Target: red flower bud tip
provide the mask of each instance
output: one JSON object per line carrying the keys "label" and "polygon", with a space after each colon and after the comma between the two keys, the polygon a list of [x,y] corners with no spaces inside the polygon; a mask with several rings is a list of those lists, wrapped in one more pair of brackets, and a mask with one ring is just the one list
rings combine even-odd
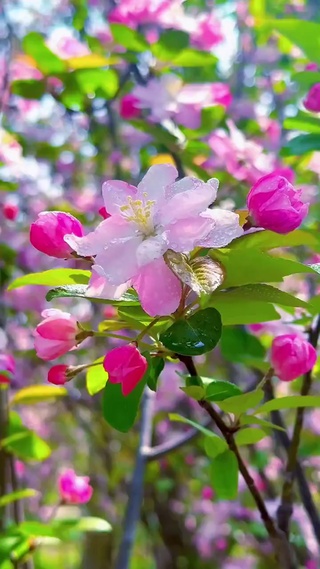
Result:
{"label": "red flower bud tip", "polygon": [[312,86],[303,102],[305,108],[309,111],[318,113],[319,111],[320,113],[320,83],[317,83]]}
{"label": "red flower bud tip", "polygon": [[18,215],[19,213],[19,209],[17,205],[12,203],[5,203],[2,208],[2,211],[5,218],[11,221],[14,221]]}
{"label": "red flower bud tip", "polygon": [[127,93],[120,101],[120,107],[119,111],[122,118],[126,120],[129,120],[135,118],[139,116],[141,112],[141,109],[136,105],[140,102],[139,101],[134,95],[128,94]]}
{"label": "red flower bud tip", "polygon": [[273,173],[263,177],[258,180],[249,193],[247,199],[247,207],[249,211],[250,219],[253,226],[259,227],[283,234],[289,233],[299,227],[308,213],[308,204],[303,203],[301,199],[301,191],[295,190],[291,183],[284,177]]}
{"label": "red flower bud tip", "polygon": [[54,366],[49,370],[48,375],[48,382],[55,385],[64,385],[69,379],[67,376],[67,372],[70,366],[63,364]]}
{"label": "red flower bud tip", "polygon": [[30,232],[30,241],[33,246],[40,251],[50,256],[57,258],[66,258],[70,257],[73,251],[69,245],[65,242],[64,237],[71,234],[80,237],[84,234],[81,223],[74,217],[70,214],[57,211],[50,211],[40,213],[37,220],[31,225]]}
{"label": "red flower bud tip", "polygon": [[10,354],[0,354],[0,384],[9,384],[10,382],[10,378],[11,374],[13,374],[15,370],[15,361],[12,355]]}
{"label": "red flower bud tip", "polygon": [[85,476],[78,476],[73,469],[69,469],[60,475],[58,482],[59,493],[62,501],[69,504],[83,504],[89,502],[92,496],[93,490],[89,483],[90,481],[89,477]]}
{"label": "red flower bud tip", "polygon": [[99,214],[104,218],[102,219],[107,219],[112,216],[108,213],[105,207],[101,207],[99,210]]}
{"label": "red flower bud tip", "polygon": [[112,350],[104,357],[103,365],[109,376],[109,382],[114,383],[121,383],[122,392],[125,397],[131,393],[142,379],[146,371],[148,366],[146,358],[142,356],[138,349],[134,345],[130,344]]}
{"label": "red flower bud tip", "polygon": [[292,381],[311,370],[315,364],[317,359],[317,353],[314,347],[309,342],[298,335],[294,334],[287,334],[276,337],[273,341],[271,349],[271,364],[274,369],[275,375],[281,380],[287,382]]}

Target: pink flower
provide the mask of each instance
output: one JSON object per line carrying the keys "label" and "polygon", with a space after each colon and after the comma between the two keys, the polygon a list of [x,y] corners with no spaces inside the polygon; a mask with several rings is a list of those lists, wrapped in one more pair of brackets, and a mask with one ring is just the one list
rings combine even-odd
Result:
{"label": "pink flower", "polygon": [[312,63],[308,63],[305,67],[305,70],[308,71],[318,71],[318,64],[316,63],[310,62]]}
{"label": "pink flower", "polygon": [[320,83],[317,83],[312,86],[303,102],[305,108],[310,111],[313,112],[320,112]]}
{"label": "pink flower", "polygon": [[249,192],[247,199],[247,206],[252,220],[255,226],[264,228],[282,234],[288,233],[299,227],[306,216],[308,212],[308,204],[303,203],[300,198],[301,194],[301,190],[297,191],[285,177],[272,173],[259,179]]}
{"label": "pink flower", "polygon": [[137,347],[131,344],[130,344],[113,349],[109,352],[108,352],[103,361],[103,365],[109,376],[108,381],[112,383],[121,383],[122,391],[123,395],[126,396],[132,392],[143,377],[146,371],[148,366],[146,358],[142,356]]}
{"label": "pink flower", "polygon": [[311,370],[315,364],[317,359],[317,353],[314,347],[306,340],[295,334],[286,334],[277,337],[273,340],[271,350],[271,364],[274,369],[276,374],[280,380],[288,382],[295,379]]}
{"label": "pink flower", "polygon": [[203,50],[211,50],[215,46],[219,44],[224,39],[222,34],[221,25],[219,21],[214,14],[203,14],[195,21],[196,25],[194,31],[191,35],[191,40],[194,45],[199,48]]}
{"label": "pink flower", "polygon": [[10,382],[10,376],[14,373],[15,369],[15,361],[12,355],[4,353],[5,354],[0,354],[0,384],[9,384]]}
{"label": "pink flower", "polygon": [[51,367],[48,373],[48,382],[53,384],[56,385],[64,385],[68,380],[66,373],[69,367],[68,365],[62,364],[63,365],[58,365]]}
{"label": "pink flower", "polygon": [[56,258],[67,258],[71,256],[72,250],[64,240],[64,236],[68,234],[73,234],[79,237],[83,236],[83,229],[81,223],[74,217],[71,214],[57,211],[50,211],[40,213],[37,220],[31,224],[30,233],[30,242],[34,247],[43,253]]}
{"label": "pink flower", "polygon": [[121,23],[128,26],[135,27],[140,24],[153,23],[158,23],[161,15],[170,9],[175,0],[121,0],[115,8],[110,13],[108,19],[110,23]]}
{"label": "pink flower", "polygon": [[205,486],[202,490],[201,494],[203,499],[208,500],[212,500],[214,496],[214,493],[211,487],[209,486]]}
{"label": "pink flower", "polygon": [[79,332],[76,319],[71,314],[55,309],[48,309],[41,312],[44,319],[36,328],[35,333],[35,349],[38,357],[44,360],[50,360],[55,359],[63,355],[76,346],[77,342],[76,337]]}
{"label": "pink flower", "polygon": [[52,32],[47,44],[51,51],[57,55],[62,59],[66,59],[83,56],[87,55],[91,53],[88,47],[84,44],[71,35],[67,30],[57,29]]}
{"label": "pink flower", "polygon": [[3,214],[5,218],[11,221],[14,221],[18,215],[19,213],[19,209],[17,205],[13,203],[8,202],[3,205],[2,210]]}
{"label": "pink flower", "polygon": [[83,504],[89,502],[92,496],[93,490],[89,483],[90,481],[89,477],[85,476],[78,476],[73,469],[68,469],[60,475],[58,482],[59,493],[62,501],[69,504]]}
{"label": "pink flower", "polygon": [[103,185],[103,194],[105,206],[111,217],[101,222],[95,230],[84,237],[69,235],[65,237],[66,242],[81,256],[95,255],[93,283],[89,282],[91,288],[100,289],[100,295],[109,293],[116,299],[132,284],[137,290],[143,307],[151,315],[165,315],[175,311],[179,305],[181,294],[181,285],[179,280],[166,265],[163,256],[168,249],[183,253],[189,253],[196,247],[223,247],[242,234],[238,215],[232,212],[218,209],[207,209],[215,200],[219,181],[212,179],[206,183],[193,177],[186,177],[176,182],[177,172],[174,166],[166,164],[152,166],[137,187],[118,180],[108,181]]}
{"label": "pink flower", "polygon": [[128,94],[127,93],[120,101],[120,107],[119,111],[122,118],[128,120],[132,119],[139,116],[141,113],[140,108],[136,105],[140,102],[139,101],[134,95]]}

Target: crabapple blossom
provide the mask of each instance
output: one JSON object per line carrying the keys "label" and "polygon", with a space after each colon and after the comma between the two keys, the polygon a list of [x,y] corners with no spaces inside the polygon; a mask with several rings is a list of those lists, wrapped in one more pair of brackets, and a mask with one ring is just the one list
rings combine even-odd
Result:
{"label": "crabapple blossom", "polygon": [[81,256],[95,255],[94,274],[93,281],[88,284],[100,289],[100,294],[112,294],[114,298],[118,297],[132,284],[136,289],[143,307],[152,316],[169,314],[178,308],[181,295],[181,285],[179,280],[166,265],[163,255],[170,249],[182,253],[189,253],[196,247],[223,247],[242,234],[238,215],[233,212],[209,208],[216,198],[218,183],[217,179],[211,179],[206,183],[193,177],[186,177],[176,182],[177,171],[174,166],[167,164],[153,165],[137,187],[118,180],[108,181],[103,185],[103,195],[106,209],[112,216],[101,222],[95,230],[84,237],[69,235],[65,236],[66,242]]}
{"label": "crabapple blossom", "polygon": [[19,213],[19,209],[17,204],[9,202],[8,202],[3,205],[2,210],[3,214],[5,218],[11,221],[15,220]]}
{"label": "crabapple blossom", "polygon": [[252,188],[249,193],[247,199],[247,204],[251,220],[255,226],[264,228],[282,234],[288,233],[299,227],[306,216],[308,212],[308,204],[302,202],[301,197],[301,190],[296,190],[286,178],[275,173],[272,173],[259,179]]}
{"label": "crabapple blossom", "polygon": [[90,481],[89,477],[85,476],[78,476],[73,469],[68,469],[60,475],[58,482],[59,493],[62,501],[69,504],[83,504],[89,502],[92,496],[93,490],[92,486],[90,485]]}
{"label": "crabapple blossom", "polygon": [[64,240],[64,236],[68,234],[73,234],[80,237],[83,235],[83,229],[81,223],[74,217],[70,214],[57,211],[48,211],[39,213],[37,220],[31,224],[30,233],[30,242],[34,247],[43,253],[56,258],[67,258],[71,256],[72,250]]}
{"label": "crabapple blossom", "polygon": [[310,89],[306,97],[303,102],[304,107],[309,111],[318,113],[319,111],[320,113],[320,83],[315,83]]}
{"label": "crabapple blossom", "polygon": [[[11,354],[3,353],[4,354],[0,354],[0,385],[3,384],[9,384],[10,382],[10,378],[9,376],[14,373],[15,369],[15,362],[14,358]],[[6,373],[1,373],[1,372],[5,372]]]}
{"label": "crabapple blossom", "polygon": [[68,380],[66,373],[69,367],[68,365],[62,364],[61,365],[57,365],[50,368],[48,372],[48,382],[53,384],[56,385],[64,385]]}
{"label": "crabapple blossom", "polygon": [[104,369],[108,372],[108,381],[112,383],[121,383],[122,392],[125,397],[132,392],[143,377],[146,371],[148,366],[146,358],[142,356],[137,347],[131,344],[130,344],[113,349],[107,353],[104,359],[103,364]]}
{"label": "crabapple blossom", "polygon": [[48,309],[41,312],[44,319],[36,328],[34,335],[36,336],[34,341],[36,353],[40,359],[47,360],[51,360],[62,356],[77,345],[77,335],[79,331],[76,319],[70,314],[56,309]]}
{"label": "crabapple blossom", "polygon": [[271,350],[271,364],[274,369],[274,371],[280,380],[287,382],[291,381],[306,373],[312,369],[316,362],[317,358],[317,353],[315,349],[309,342],[298,335],[294,334],[284,334],[273,339]]}

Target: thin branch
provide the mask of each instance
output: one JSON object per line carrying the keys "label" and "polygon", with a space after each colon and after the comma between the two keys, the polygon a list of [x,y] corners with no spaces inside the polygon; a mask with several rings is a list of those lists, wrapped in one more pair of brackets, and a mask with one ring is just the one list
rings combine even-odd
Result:
{"label": "thin branch", "polygon": [[[263,499],[241,456],[235,441],[233,432],[224,422],[219,414],[208,401],[203,400],[198,402],[210,417],[221,432],[227,443],[229,448],[235,455],[237,459],[239,469],[254,500],[273,546],[275,555],[280,565],[281,569],[298,569],[298,567],[294,552],[284,533],[279,529],[270,515]],[[198,376],[193,360],[190,356],[177,356],[183,362],[191,376]]]}
{"label": "thin branch", "polygon": [[[303,426],[305,408],[297,408],[294,424],[293,433],[287,455],[287,461],[284,481],[282,489],[281,502],[277,512],[278,525],[287,535],[289,534],[291,517],[293,513],[293,489],[300,443]],[[320,315],[316,321],[315,326],[310,330],[309,337],[309,341],[316,349],[320,333]],[[304,376],[300,393],[302,397],[308,395],[311,389],[312,383],[312,370],[307,373]]]}
{"label": "thin branch", "polygon": [[152,431],[153,407],[154,394],[151,390],[147,389],[144,395],[142,407],[140,430],[140,440],[136,458],[136,462],[131,483],[125,517],[123,527],[123,534],[119,549],[118,556],[115,565],[115,569],[129,569],[132,550],[133,546],[138,522],[139,522],[143,498],[144,480],[144,476],[147,459],[143,449],[151,447]]}

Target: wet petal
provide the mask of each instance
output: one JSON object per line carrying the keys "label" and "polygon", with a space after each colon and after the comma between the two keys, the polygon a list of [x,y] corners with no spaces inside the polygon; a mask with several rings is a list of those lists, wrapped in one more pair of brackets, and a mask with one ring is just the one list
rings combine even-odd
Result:
{"label": "wet petal", "polygon": [[130,286],[130,282],[125,283],[120,285],[113,285],[108,281],[104,271],[102,267],[98,265],[94,265],[91,267],[92,273],[86,293],[86,296],[96,298],[113,299],[118,300],[127,291]]}
{"label": "wet petal", "polygon": [[136,196],[137,192],[137,188],[134,186],[126,182],[118,180],[109,180],[104,183],[102,187],[102,193],[105,206],[108,213],[112,215],[119,214],[119,207],[128,204],[128,198]]}
{"label": "wet petal", "polygon": [[98,254],[96,258],[96,264],[101,266],[110,284],[120,285],[135,277],[138,271],[137,252],[138,247],[142,241],[142,237],[136,237],[123,242],[114,243],[104,251]]}
{"label": "wet petal", "polygon": [[161,257],[141,269],[138,277],[133,281],[133,285],[139,296],[143,308],[150,316],[161,316],[168,315],[176,311],[180,303],[182,287],[179,280],[168,267],[162,257]]}
{"label": "wet petal", "polygon": [[213,223],[210,219],[199,216],[178,221],[168,227],[166,233],[169,248],[177,252],[190,252],[197,246],[198,242],[206,237],[212,229]]}
{"label": "wet petal", "polygon": [[189,185],[190,189],[177,193],[170,199],[165,204],[158,213],[159,222],[165,226],[179,220],[192,217],[204,211],[207,207],[215,201],[217,185],[213,182],[210,181],[206,183],[196,180],[193,184],[189,182],[185,184],[185,188]]}
{"label": "wet petal", "polygon": [[161,234],[156,236],[145,239],[139,246],[137,250],[137,258],[139,266],[145,265],[157,259],[162,256],[168,248],[168,242],[165,235]]}
{"label": "wet petal", "polygon": [[140,199],[145,194],[146,194],[145,198],[151,200],[156,200],[157,203],[163,199],[165,195],[165,189],[174,182],[178,175],[176,168],[170,164],[160,164],[151,166],[137,187]]}
{"label": "wet petal", "polygon": [[243,230],[239,223],[239,216],[231,211],[218,209],[211,209],[201,214],[201,216],[212,221],[213,223],[213,227],[210,233],[205,238],[200,240],[197,244],[198,246],[219,248],[220,247],[224,247],[230,243],[234,239],[241,236],[243,234]]}

